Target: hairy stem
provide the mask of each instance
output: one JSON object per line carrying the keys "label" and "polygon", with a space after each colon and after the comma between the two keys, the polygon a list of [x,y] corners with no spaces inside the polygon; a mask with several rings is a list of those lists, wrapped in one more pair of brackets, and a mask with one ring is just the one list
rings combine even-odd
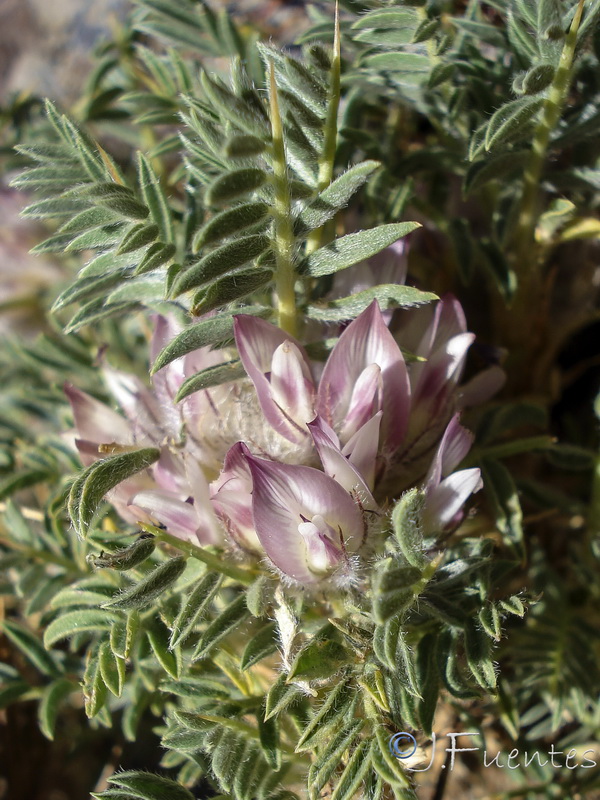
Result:
{"label": "hairy stem", "polygon": [[[334,42],[330,75],[330,82],[326,118],[324,128],[324,138],[323,149],[319,161],[317,189],[319,193],[329,186],[333,178],[336,150],[337,146],[338,116],[341,93],[340,83],[341,71],[341,52],[338,3],[336,1],[335,14],[335,23]],[[321,246],[324,227],[313,230],[307,240],[306,253],[310,254]]]}
{"label": "hairy stem", "polygon": [[504,343],[509,349],[509,380],[512,391],[525,392],[530,390],[538,356],[544,349],[544,343],[549,334],[547,308],[549,286],[544,273],[546,258],[542,247],[536,246],[535,232],[540,210],[539,195],[543,169],[552,133],[558,124],[570,91],[578,32],[583,12],[584,0],[579,0],[574,17],[566,37],[556,73],[543,107],[541,118],[536,128],[525,172],[522,194],[516,209],[517,213],[513,232],[510,225],[507,234],[511,248],[511,266],[517,278],[517,287],[511,303],[497,306],[498,322]]}
{"label": "hairy stem", "polygon": [[295,288],[295,274],[293,261],[294,249],[294,237],[292,225],[290,194],[283,132],[275,79],[274,67],[271,63],[270,72],[270,110],[273,146],[274,195],[273,213],[275,224],[276,268],[276,284],[278,323],[280,328],[292,335],[296,335],[297,323]]}
{"label": "hairy stem", "polygon": [[555,76],[544,104],[542,117],[536,129],[529,158],[524,177],[524,183],[515,235],[515,248],[517,266],[527,262],[527,251],[533,239],[537,217],[539,185],[551,135],[559,121],[570,90],[573,63],[577,41],[577,35],[583,12],[584,0],[579,0],[578,7],[567,35]]}
{"label": "hairy stem", "polygon": [[156,541],[168,544],[178,549],[189,556],[200,560],[210,568],[245,585],[250,585],[256,576],[248,570],[237,567],[227,562],[222,558],[210,552],[206,549],[172,535],[158,527],[140,522],[141,529],[152,534]]}

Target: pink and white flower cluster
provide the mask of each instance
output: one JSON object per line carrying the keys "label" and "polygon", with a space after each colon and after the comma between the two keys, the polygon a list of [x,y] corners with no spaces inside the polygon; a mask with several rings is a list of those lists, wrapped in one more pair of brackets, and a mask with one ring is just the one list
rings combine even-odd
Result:
{"label": "pink and white flower cluster", "polygon": [[[126,521],[151,520],[166,526],[172,534],[206,545],[228,545],[266,559],[288,578],[308,586],[329,577],[342,582],[351,574],[375,521],[381,520],[392,501],[411,485],[422,484],[426,497],[424,523],[428,533],[435,534],[459,524],[467,498],[482,486],[478,468],[456,470],[471,446],[472,435],[458,423],[459,410],[466,403],[477,402],[495,391],[502,381],[500,370],[492,368],[461,389],[459,384],[474,335],[468,332],[461,305],[447,296],[434,305],[384,315],[375,301],[344,329],[324,365],[311,362],[302,344],[279,328],[255,316],[240,314],[234,320],[235,343],[248,378],[199,392],[176,405],[173,398],[186,377],[223,360],[223,354],[203,348],[165,367],[154,376],[151,390],[133,377],[107,370],[108,385],[124,413],[124,417],[74,387],[67,387],[78,433],[77,445],[84,465],[122,447],[160,446],[161,458],[150,469],[121,483],[108,498]],[[151,351],[155,355],[178,330],[171,320],[157,319]],[[401,349],[413,355],[408,364]]]}

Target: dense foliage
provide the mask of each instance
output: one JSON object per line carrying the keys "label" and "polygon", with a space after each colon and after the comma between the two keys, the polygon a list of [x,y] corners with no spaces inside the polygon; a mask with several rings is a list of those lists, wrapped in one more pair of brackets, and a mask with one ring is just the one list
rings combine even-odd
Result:
{"label": "dense foliage", "polygon": [[[456,4],[367,0],[314,4],[298,44],[284,51],[200,0],[137,0],[128,25],[97,51],[96,65],[74,110],[18,99],[3,114],[6,168],[18,171],[11,184],[29,196],[24,215],[47,226],[35,253],[61,256],[63,282],[45,296],[44,332],[34,341],[13,337],[1,351],[0,546],[4,608],[0,703],[9,709],[36,701],[40,729],[49,740],[83,728],[78,708],[83,695],[90,749],[108,730],[116,742],[147,741],[141,771],[116,769],[92,796],[108,800],[417,798],[432,784],[436,800],[453,783],[442,757],[430,771],[414,772],[448,731],[477,731],[488,752],[541,754],[504,773],[494,798],[592,797],[600,788],[598,691],[600,473],[598,458],[598,281],[600,178],[600,3],[596,0],[496,0]],[[462,775],[491,793],[494,771],[464,757]],[[410,731],[421,747],[413,759],[399,757],[389,739]],[[577,754],[578,768],[541,758],[552,748]],[[163,749],[146,735],[152,727]]]}

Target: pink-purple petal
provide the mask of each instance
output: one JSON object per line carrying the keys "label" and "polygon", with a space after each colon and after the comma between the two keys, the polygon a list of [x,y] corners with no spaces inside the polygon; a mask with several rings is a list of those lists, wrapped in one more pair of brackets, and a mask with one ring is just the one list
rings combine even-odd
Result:
{"label": "pink-purple petal", "polygon": [[433,353],[427,362],[415,364],[411,377],[414,404],[418,407],[420,402],[430,402],[439,397],[446,397],[460,379],[468,350],[475,338],[475,334],[463,333],[453,337]]}
{"label": "pink-purple petal", "polygon": [[445,431],[429,471],[425,484],[432,487],[436,486],[460,464],[470,450],[473,440],[473,434],[459,423],[459,415],[455,414],[450,421]]}
{"label": "pink-purple petal", "polygon": [[386,325],[377,302],[373,301],[345,330],[334,348],[324,368],[319,387],[316,411],[337,430],[342,426],[349,409],[356,382],[365,368],[375,364],[380,367],[383,389],[383,429],[386,443],[391,450],[398,447],[405,435],[410,403],[410,391],[405,363],[399,348]]}
{"label": "pink-purple petal", "polygon": [[342,453],[364,478],[366,483],[370,489],[374,488],[377,457],[379,446],[379,436],[381,420],[383,412],[379,411],[369,420],[350,438],[342,449]]}
{"label": "pink-purple petal", "polygon": [[227,479],[233,475],[247,482],[250,491],[252,483],[252,478],[248,462],[247,457],[252,455],[247,445],[243,442],[238,442],[230,447],[225,456],[222,473]]}
{"label": "pink-purple petal", "polygon": [[185,461],[185,467],[188,484],[190,488],[198,523],[198,536],[202,544],[209,545],[221,545],[224,539],[223,530],[216,516],[211,500],[209,486],[201,467],[195,459],[188,457]]}
{"label": "pink-purple petal", "polygon": [[128,419],[133,433],[134,441],[138,443],[147,442],[158,444],[158,437],[162,438],[160,431],[160,410],[155,397],[149,390],[137,377],[123,373],[106,365],[103,369],[104,376],[110,392],[116,400]]}
{"label": "pink-purple petal", "polygon": [[424,526],[430,533],[442,531],[454,521],[471,494],[478,491],[482,485],[480,471],[477,467],[453,473],[436,486],[427,491],[424,519]]}
{"label": "pink-purple petal", "polygon": [[283,411],[295,422],[300,426],[312,419],[314,415],[314,388],[308,367],[298,347],[292,342],[287,340],[278,346],[273,355],[270,381],[272,398]]}
{"label": "pink-purple petal", "polygon": [[347,413],[340,431],[340,438],[345,443],[377,413],[381,411],[383,400],[383,390],[381,370],[377,364],[371,364],[363,370],[359,376],[353,389]]}
{"label": "pink-purple petal", "polygon": [[502,389],[506,381],[506,373],[499,365],[493,365],[479,373],[461,387],[458,399],[459,406],[464,408],[482,404],[486,402]]}
{"label": "pink-purple petal", "polygon": [[362,507],[367,510],[377,510],[377,505],[365,480],[358,470],[342,452],[336,438],[331,437],[316,421],[312,421],[308,426],[324,469],[325,473],[333,479],[356,498]]}
{"label": "pink-purple petal", "polygon": [[273,356],[278,347],[288,340],[295,345],[308,365],[301,344],[280,329],[261,319],[250,315],[237,315],[234,319],[234,334],[241,361],[248,375],[254,384],[262,410],[269,424],[284,437],[293,442],[301,442],[304,436],[302,429],[293,423],[274,399],[269,378],[271,373]]}
{"label": "pink-purple petal", "polygon": [[252,455],[247,447],[243,442],[238,442],[229,449],[225,457],[223,469],[218,479],[211,484],[211,494],[213,507],[235,542],[245,550],[256,553],[263,553],[262,547],[255,531],[252,509],[252,478],[249,465],[246,457]]}
{"label": "pink-purple petal", "polygon": [[161,525],[164,525],[168,532],[179,538],[196,543],[200,541],[198,533],[199,524],[197,515],[193,505],[184,501],[178,496],[164,490],[144,490],[131,497],[130,504],[143,509],[150,517]]}
{"label": "pink-purple petal", "polygon": [[105,457],[105,454],[101,454],[98,449],[98,442],[91,442],[87,440],[75,438],[74,443],[76,447],[82,464],[85,467],[89,466],[93,463],[101,458]]}
{"label": "pink-purple petal", "polygon": [[346,550],[355,551],[362,543],[364,532],[364,524],[361,511],[346,491],[335,481],[318,470],[309,467],[284,465],[252,457],[247,457],[253,479],[253,510],[256,532],[267,555],[282,572],[302,583],[313,583],[320,577],[310,569],[309,555],[303,538],[298,529],[299,524],[312,521],[315,516],[321,517],[333,530],[341,532]]}
{"label": "pink-purple petal", "polygon": [[163,447],[158,461],[150,469],[158,488],[176,492],[183,493],[187,490],[187,482],[184,469],[180,459],[166,447]]}
{"label": "pink-purple petal", "polygon": [[435,331],[432,349],[436,349],[444,344],[448,340],[460,334],[467,332],[467,325],[466,320],[462,306],[458,300],[452,294],[445,294],[435,308],[435,318],[434,327]]}
{"label": "pink-purple petal", "polygon": [[79,437],[90,442],[101,443],[117,442],[123,444],[132,444],[132,432],[129,424],[123,417],[104,404],[70,384],[65,384],[64,390],[71,405],[76,426]]}
{"label": "pink-purple petal", "polygon": [[224,524],[231,537],[241,548],[252,553],[259,554],[263,552],[262,546],[256,534],[252,509],[252,493],[244,493],[234,479],[233,479],[215,494],[212,501],[217,514]]}

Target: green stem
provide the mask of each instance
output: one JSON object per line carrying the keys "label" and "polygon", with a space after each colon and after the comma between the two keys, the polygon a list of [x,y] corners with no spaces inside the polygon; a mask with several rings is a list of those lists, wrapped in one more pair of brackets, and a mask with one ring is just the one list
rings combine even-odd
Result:
{"label": "green stem", "polygon": [[543,450],[550,448],[555,444],[556,439],[550,436],[544,435],[533,437],[529,437],[480,449],[475,449],[465,462],[471,464],[477,463],[482,458],[498,459],[505,458],[524,453]]}
{"label": "green stem", "polygon": [[576,49],[578,31],[583,12],[584,0],[579,0],[577,9],[565,41],[555,76],[544,104],[542,117],[535,131],[531,152],[524,176],[524,183],[515,235],[516,267],[528,263],[527,252],[533,240],[537,216],[539,185],[551,135],[559,121],[570,90],[573,63]]}
{"label": "green stem", "polygon": [[[324,128],[324,139],[323,148],[319,161],[317,191],[321,192],[332,183],[337,148],[338,116],[341,94],[341,49],[339,23],[339,13],[338,4],[336,1],[334,42],[330,76],[329,92],[326,118]],[[321,246],[324,226],[312,231],[307,241],[306,253],[310,254]]]}
{"label": "green stem", "polygon": [[276,87],[274,67],[271,63],[270,74],[270,105],[273,149],[274,195],[273,213],[275,224],[276,270],[276,284],[278,323],[280,328],[292,335],[296,335],[297,325],[295,286],[295,274],[293,261],[294,249],[294,237],[292,225],[290,194],[283,131]]}
{"label": "green stem", "polygon": [[587,539],[590,543],[597,538],[600,533],[600,456],[597,456],[592,479],[591,493],[590,502],[587,519]]}
{"label": "green stem", "polygon": [[140,522],[140,527],[145,531],[153,535],[156,540],[171,545],[189,556],[200,560],[210,568],[245,585],[250,585],[256,577],[248,569],[240,568],[227,563],[222,556],[218,556],[199,546],[178,538],[155,526]]}
{"label": "green stem", "polygon": [[423,570],[421,579],[416,583],[412,589],[413,595],[417,599],[424,590],[435,574],[438,568],[442,564],[445,553],[440,553],[431,560],[431,561],[427,563]]}

